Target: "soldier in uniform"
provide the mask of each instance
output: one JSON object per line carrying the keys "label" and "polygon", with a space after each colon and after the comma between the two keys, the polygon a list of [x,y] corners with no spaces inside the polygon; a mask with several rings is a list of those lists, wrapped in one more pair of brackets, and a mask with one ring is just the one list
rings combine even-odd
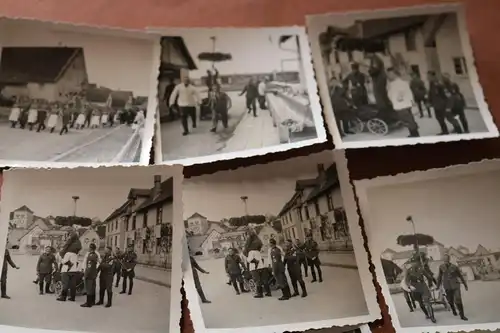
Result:
{"label": "soldier in uniform", "polygon": [[346,90],[350,92],[351,99],[353,104],[358,108],[364,105],[368,105],[368,95],[366,87],[366,78],[364,74],[360,72],[359,68],[359,64],[353,63],[351,66],[351,72],[347,76],[344,81],[344,85]]}
{"label": "soldier in uniform", "polygon": [[[307,259],[310,269],[312,277],[312,281],[313,283],[317,281],[321,283],[323,281],[322,276],[321,263],[319,259],[319,251],[317,242],[313,240],[312,235],[309,233],[304,244],[304,248]],[[318,278],[317,280],[316,269],[317,270]]]}
{"label": "soldier in uniform", "polygon": [[422,262],[421,258],[413,257],[407,271],[406,277],[406,284],[410,289],[413,295],[414,299],[418,302],[420,307],[426,318],[431,320],[434,324],[436,321],[433,311],[429,312],[427,307],[430,303],[431,294],[429,289],[433,284],[437,284],[435,279],[427,265]]}
{"label": "soldier in uniform", "polygon": [[275,239],[271,238],[269,242],[270,247],[268,251],[268,257],[270,261],[271,266],[274,277],[275,277],[277,286],[281,289],[282,293],[282,297],[279,298],[279,300],[289,300],[291,296],[289,287],[285,271],[284,256],[284,252],[282,248],[278,246]]}
{"label": "soldier in uniform", "polygon": [[451,309],[454,316],[457,316],[457,309],[459,315],[462,320],[467,321],[468,319],[464,314],[464,310],[462,301],[460,283],[463,284],[466,291],[468,290],[468,286],[459,268],[455,265],[451,263],[449,255],[444,255],[444,263],[440,265],[439,270],[437,282],[437,286],[438,288],[442,285],[445,291],[446,297]]}
{"label": "soldier in uniform", "polygon": [[113,275],[113,267],[115,259],[112,255],[112,251],[111,247],[106,247],[104,255],[98,268],[99,274],[99,300],[96,305],[104,305],[104,297],[107,293],[107,302],[105,306],[107,308],[112,307],[112,297]]}
{"label": "soldier in uniform", "polygon": [[123,257],[123,254],[119,247],[116,247],[115,250],[114,256],[115,260],[113,262],[113,279],[116,274],[117,278],[115,283],[115,287],[118,287],[120,282],[122,266],[121,261]]}
{"label": "soldier in uniform", "polygon": [[249,292],[244,288],[242,273],[242,269],[244,265],[242,260],[240,256],[234,248],[229,248],[229,254],[225,258],[225,270],[229,277],[229,283],[233,285],[237,295],[240,295],[240,291],[243,293]]}
{"label": "soldier in uniform", "polygon": [[298,260],[299,266],[303,267],[304,271],[304,277],[308,277],[308,265],[306,256],[304,250],[304,244],[299,240],[301,239],[296,239],[295,241],[296,253]]}
{"label": "soldier in uniform", "polygon": [[122,275],[123,279],[122,290],[119,294],[123,294],[127,293],[127,279],[128,281],[128,295],[131,295],[133,289],[135,274],[135,268],[137,261],[137,255],[134,251],[134,247],[131,243],[127,248],[127,252],[123,255],[122,264]]}
{"label": "soldier in uniform", "polygon": [[209,274],[209,272],[200,267],[198,263],[196,261],[193,256],[190,256],[190,260],[195,288],[202,302],[203,303],[207,304],[211,303],[206,297],[202,288],[199,277],[198,272],[198,271],[204,274]]}
{"label": "soldier in uniform", "polygon": [[427,97],[427,89],[423,81],[416,72],[412,72],[411,76],[410,87],[413,94],[415,105],[416,103],[419,110],[420,118],[424,118],[424,107],[427,111],[428,117],[430,118],[432,117],[430,109],[427,104],[426,95]]}
{"label": "soldier in uniform", "polygon": [[87,252],[83,261],[84,275],[85,286],[86,292],[86,302],[80,306],[89,308],[95,305],[96,281],[98,272],[99,262],[99,255],[95,252],[96,246],[93,242],[89,246],[89,252]]}
{"label": "soldier in uniform", "polygon": [[445,92],[445,85],[440,82],[439,81],[434,71],[428,71],[429,86],[429,90],[428,97],[430,105],[434,108],[436,119],[440,126],[442,132],[437,135],[445,135],[449,134],[449,130],[445,121],[446,120],[452,125],[455,133],[462,133],[459,123],[451,112],[447,112],[446,108],[448,103],[448,99]]}
{"label": "soldier in uniform", "polygon": [[[38,276],[39,292],[42,296],[44,293],[51,294],[50,287],[52,277],[52,273],[56,265],[56,259],[52,251],[50,246],[46,246],[43,254],[41,254],[38,260],[36,269]],[[46,282],[45,287],[45,291],[44,288],[44,282]]]}
{"label": "soldier in uniform", "polygon": [[307,295],[306,287],[303,279],[302,278],[301,269],[297,253],[298,253],[299,249],[291,240],[287,240],[287,243],[285,249],[285,257],[284,261],[289,275],[294,293],[291,297],[295,297],[299,295],[298,288],[298,283],[302,289],[302,293],[301,297],[306,297]]}
{"label": "soldier in uniform", "polygon": [[[0,282],[0,284],[1,298],[6,299],[10,299],[6,292],[7,290],[7,280],[8,266],[9,264],[12,268],[19,269],[19,268],[12,260],[9,252],[6,245],[4,254],[4,258],[1,275]],[[8,241],[7,244],[8,246]]]}

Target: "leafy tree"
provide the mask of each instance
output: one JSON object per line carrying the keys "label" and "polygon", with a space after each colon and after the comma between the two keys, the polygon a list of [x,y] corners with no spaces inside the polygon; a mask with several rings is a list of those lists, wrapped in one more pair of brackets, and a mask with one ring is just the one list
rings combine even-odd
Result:
{"label": "leafy tree", "polygon": [[98,227],[97,225],[96,232],[101,239],[105,238],[106,236],[106,226],[104,225],[99,225]]}
{"label": "leafy tree", "polygon": [[62,226],[66,226],[79,225],[83,227],[86,227],[91,225],[92,223],[92,219],[87,217],[71,216],[56,216],[55,219],[55,224]]}
{"label": "leafy tree", "polygon": [[236,227],[245,226],[249,224],[258,224],[256,225],[262,224],[267,221],[266,220],[266,216],[262,215],[250,215],[246,216],[236,217],[231,217],[228,222],[231,226]]}
{"label": "leafy tree", "polygon": [[283,229],[282,230],[282,225],[280,219],[275,219],[277,220],[274,220],[271,224],[274,230],[275,230],[280,233],[281,233]]}

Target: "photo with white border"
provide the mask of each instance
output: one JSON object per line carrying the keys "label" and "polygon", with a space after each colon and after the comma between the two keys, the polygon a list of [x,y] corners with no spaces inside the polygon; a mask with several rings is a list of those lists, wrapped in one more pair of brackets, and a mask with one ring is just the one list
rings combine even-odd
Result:
{"label": "photo with white border", "polygon": [[53,332],[68,331],[109,333],[114,332],[178,332],[181,315],[181,293],[182,273],[181,264],[183,227],[178,227],[182,217],[182,166],[161,167],[115,167],[59,169],[13,169],[3,172],[1,211],[3,222],[0,226],[0,247],[5,253],[0,260],[3,265],[0,293],[0,327],[1,331],[31,332],[38,331]]}
{"label": "photo with white border", "polygon": [[466,23],[465,8],[458,4],[410,7],[385,10],[333,13],[307,17],[307,27],[325,118],[337,148],[341,149],[451,141],[497,137],[499,133],[488,108],[474,63],[474,58]]}
{"label": "photo with white border", "polygon": [[61,167],[127,165],[147,165],[149,161],[157,102],[156,85],[160,55],[159,36],[144,32],[97,28],[20,20],[0,19],[0,137],[3,143],[0,149],[0,165],[19,167]]}
{"label": "photo with white border", "polygon": [[188,165],[260,155],[326,142],[326,134],[316,82],[314,76],[309,45],[304,27],[281,27],[277,28],[223,28],[148,30],[162,35],[161,47],[162,51],[158,82],[159,117],[160,125],[157,133],[161,144],[155,146],[156,163]]}
{"label": "photo with white border", "polygon": [[355,187],[376,272],[395,329],[399,332],[449,332],[483,330],[495,330],[500,328],[496,300],[500,290],[500,245],[495,237],[499,231],[498,216],[500,212],[497,199],[500,194],[500,160],[486,160],[469,164],[356,181]]}
{"label": "photo with white border", "polygon": [[346,220],[339,179],[347,173],[336,169],[334,154],[330,150],[323,153],[186,179],[183,184],[184,224],[186,235],[184,243],[184,286],[189,303],[190,315],[195,331],[218,332],[272,332],[299,331],[337,326],[357,325],[373,321],[381,317],[372,276],[358,221]]}

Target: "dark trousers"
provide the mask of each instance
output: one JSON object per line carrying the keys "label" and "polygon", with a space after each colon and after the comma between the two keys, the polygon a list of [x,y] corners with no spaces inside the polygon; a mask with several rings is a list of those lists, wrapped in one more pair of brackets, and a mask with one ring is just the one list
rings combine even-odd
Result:
{"label": "dark trousers", "polygon": [[122,273],[123,280],[122,289],[122,293],[125,293],[127,290],[127,284],[128,286],[128,294],[131,294],[133,289],[134,283],[134,279],[135,275],[134,271],[129,271],[123,270]]}
{"label": "dark trousers", "polygon": [[15,128],[18,122],[16,121],[11,121],[11,128]]}
{"label": "dark trousers", "polygon": [[418,292],[412,292],[411,294],[414,300],[418,303],[420,308],[426,317],[429,317],[429,314],[425,306],[423,297],[422,293]]}
{"label": "dark trousers", "polygon": [[306,288],[305,283],[300,272],[300,267],[298,263],[296,263],[297,267],[289,264],[288,263],[287,268],[290,279],[291,284],[294,292],[294,296],[299,294],[298,285],[301,287],[303,294],[306,294]]}
{"label": "dark trousers", "polygon": [[94,296],[96,293],[96,279],[94,278],[86,278],[85,281],[85,285],[86,295],[90,296]]}
{"label": "dark trousers", "polygon": [[[50,273],[40,273],[38,277],[39,290],[41,294],[42,293],[45,291],[46,293],[50,293],[50,286],[52,278],[52,274]],[[45,289],[44,286],[44,281],[45,283]]]}
{"label": "dark trousers", "polygon": [[457,120],[455,118],[453,114],[445,109],[441,108],[435,108],[435,115],[441,129],[441,134],[449,134],[449,131],[445,121],[447,121],[452,125],[454,132],[459,133],[463,132],[462,131]]}
{"label": "dark trousers", "polygon": [[432,117],[430,107],[429,107],[425,98],[419,98],[414,100],[419,110],[420,117],[424,118],[424,107],[426,110],[429,118],[431,118]]}
{"label": "dark trousers", "polygon": [[113,273],[113,279],[116,274],[117,279],[116,277],[115,287],[118,287],[120,281],[121,275],[121,268],[117,268],[119,269],[115,269]]}
{"label": "dark trousers", "polygon": [[[316,259],[308,258],[307,260],[309,265],[312,278],[312,281],[316,281],[318,276],[318,278],[321,283],[322,279],[322,274],[321,265],[320,261],[318,257],[314,258]],[[317,271],[317,276],[316,273],[316,269]]]}
{"label": "dark trousers", "polygon": [[303,257],[302,257],[298,259],[299,266],[304,268],[304,276],[307,277],[308,277],[308,267],[307,258]]}
{"label": "dark trousers", "polygon": [[238,294],[241,292],[245,292],[244,284],[243,283],[243,279],[241,274],[230,274],[229,277],[230,277],[230,281],[233,287]]}
{"label": "dark trousers", "polygon": [[46,129],[46,125],[45,125],[44,121],[40,121],[38,126],[37,131],[38,132],[42,131]]}
{"label": "dark trousers", "polygon": [[469,128],[468,121],[465,114],[465,110],[462,108],[455,108],[457,109],[452,109],[452,114],[456,116],[458,116],[460,123],[462,127],[463,132],[468,133],[469,133]]}
{"label": "dark trousers", "polygon": [[67,272],[61,274],[62,281],[63,285],[63,289],[61,294],[61,298],[65,299],[69,295],[70,300],[75,300],[76,296],[77,273],[71,272],[67,273]]}
{"label": "dark trousers", "polygon": [[6,291],[7,289],[7,273],[2,272],[0,280],[0,292],[2,297],[8,296],[7,295]]}
{"label": "dark trousers", "polygon": [[258,269],[251,272],[252,276],[253,279],[256,285],[256,296],[262,297],[264,292],[267,295],[271,295],[271,291],[269,283],[269,277],[268,270],[264,268],[265,269]]}
{"label": "dark trousers", "polygon": [[63,126],[60,132],[60,136],[61,135],[65,133],[68,133],[69,132],[68,128],[68,124],[63,124]]}
{"label": "dark trousers", "polygon": [[184,132],[184,133],[188,133],[189,131],[188,122],[188,118],[191,118],[193,128],[196,128],[196,107],[180,107],[181,116],[181,120]]}
{"label": "dark trousers", "polygon": [[105,294],[107,294],[108,298],[109,298],[112,293],[113,275],[108,273],[103,274],[102,271],[99,277],[99,302],[103,302]]}
{"label": "dark trousers", "polygon": [[405,300],[411,312],[412,311],[416,308],[415,298],[414,300],[412,293],[411,292],[403,291]]}
{"label": "dark trousers", "polygon": [[248,113],[253,112],[253,115],[256,116],[257,116],[256,109],[257,111],[256,102],[256,98],[254,97],[247,97],[246,100],[246,105],[248,112]]}
{"label": "dark trousers", "polygon": [[410,134],[410,136],[414,137],[419,136],[418,129],[418,125],[415,120],[412,111],[411,107],[403,109],[395,111],[397,115],[399,122],[400,120],[403,124],[408,130]]}
{"label": "dark trousers", "polygon": [[452,289],[445,289],[446,297],[452,311],[452,313],[456,315],[458,309],[460,316],[464,316],[464,312],[460,288],[456,288]]}
{"label": "dark trousers", "polygon": [[266,110],[267,108],[266,103],[266,99],[265,95],[263,96],[259,95],[258,97],[259,107],[262,110]]}
{"label": "dark trousers", "polygon": [[90,116],[86,116],[85,119],[84,123],[82,127],[89,127],[91,122],[91,114]]}

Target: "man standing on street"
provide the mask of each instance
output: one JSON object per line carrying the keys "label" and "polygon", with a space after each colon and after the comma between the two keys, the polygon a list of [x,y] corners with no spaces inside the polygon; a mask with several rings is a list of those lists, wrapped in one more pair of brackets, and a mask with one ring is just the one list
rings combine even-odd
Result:
{"label": "man standing on street", "polygon": [[351,66],[351,72],[347,76],[344,81],[344,86],[346,90],[350,92],[351,99],[355,107],[359,108],[360,107],[368,104],[368,95],[366,87],[366,78],[364,74],[359,70],[359,64],[353,63]]}
{"label": "man standing on street", "polygon": [[[52,278],[52,273],[56,264],[56,259],[53,254],[50,246],[46,246],[44,249],[44,253],[40,255],[38,260],[36,269],[38,274],[39,294],[43,296],[44,290],[46,294],[51,294],[50,287],[51,282]],[[44,281],[45,283],[45,290],[44,289]]]}
{"label": "man standing on street", "polygon": [[115,274],[117,277],[115,284],[116,289],[119,285],[120,280],[121,276],[122,266],[121,261],[123,257],[123,254],[119,247],[116,247],[115,249],[113,265],[113,278]]}
{"label": "man standing on street", "polygon": [[246,104],[247,112],[249,113],[253,112],[254,117],[257,117],[256,104],[256,99],[258,98],[259,92],[258,94],[258,89],[253,79],[250,79],[248,83],[244,88],[240,94],[240,96],[244,95],[245,93],[246,100]]}
{"label": "man standing on street", "polygon": [[181,115],[181,119],[184,132],[183,133],[184,136],[189,134],[188,122],[188,118],[191,118],[192,124],[193,129],[196,128],[196,109],[200,104],[200,99],[198,91],[196,87],[190,83],[190,80],[188,76],[185,76],[182,83],[178,84],[174,89],[170,97],[169,105],[174,105],[177,99],[177,104],[179,107]]}
{"label": "man standing on street", "polygon": [[273,237],[269,241],[270,247],[268,251],[268,256],[272,270],[274,276],[276,281],[277,286],[281,289],[282,293],[282,297],[279,298],[279,300],[289,300],[291,297],[290,290],[287,279],[286,274],[284,260],[284,252],[282,248],[278,246],[276,241]]}
{"label": "man standing on street", "polygon": [[127,251],[124,255],[122,261],[122,275],[123,279],[122,290],[119,294],[123,294],[127,293],[127,279],[129,283],[128,290],[128,295],[131,295],[133,289],[135,274],[135,267],[137,263],[137,255],[134,250],[134,245],[130,244],[127,249]]}
{"label": "man standing on street", "polygon": [[304,245],[301,241],[300,239],[296,239],[295,244],[296,249],[296,253],[298,260],[299,267],[303,267],[304,271],[304,276],[308,278],[308,268],[307,259],[304,250]]}
{"label": "man standing on street", "polygon": [[115,258],[111,255],[112,251],[111,247],[106,247],[104,255],[98,268],[99,274],[99,300],[96,305],[104,305],[104,297],[107,293],[107,302],[105,306],[107,308],[112,307],[112,297],[113,275],[113,268],[114,260]]}
{"label": "man standing on street", "polygon": [[285,256],[284,260],[291,282],[294,293],[292,297],[299,296],[298,285],[299,284],[302,290],[302,293],[301,297],[306,297],[307,293],[305,283],[302,277],[301,270],[297,254],[298,248],[291,240],[287,240],[287,243],[285,249]]}
{"label": "man standing on street", "polygon": [[454,316],[457,316],[457,309],[459,315],[462,320],[466,321],[469,319],[464,315],[464,311],[461,294],[460,283],[463,284],[466,291],[468,290],[468,286],[459,268],[455,265],[450,262],[450,255],[445,255],[443,259],[444,263],[440,265],[439,270],[437,282],[437,288],[440,288],[442,284],[445,291],[446,297],[451,309]]}
{"label": "man standing on street", "polygon": [[426,98],[427,94],[427,90],[423,81],[416,72],[412,72],[411,76],[410,87],[413,94],[415,104],[416,104],[419,110],[420,118],[424,118],[424,107],[427,111],[428,117],[430,118],[432,117],[430,109],[427,103],[427,99]]}
{"label": "man standing on street", "polygon": [[100,259],[96,252],[96,246],[93,242],[89,246],[89,251],[85,256],[83,261],[84,277],[86,293],[86,302],[80,306],[89,308],[95,305],[96,281],[98,272],[98,268]]}
{"label": "man standing on street", "polygon": [[460,133],[462,132],[459,124],[451,112],[447,112],[446,106],[447,108],[448,100],[445,91],[445,85],[440,82],[437,77],[435,72],[429,70],[428,74],[429,84],[429,95],[428,97],[430,105],[434,108],[435,115],[441,129],[441,132],[437,135],[445,135],[449,134],[449,130],[445,121],[446,119],[453,127],[453,133]]}
{"label": "man standing on street", "polygon": [[13,262],[11,258],[10,253],[7,248],[8,244],[8,240],[7,242],[4,254],[4,258],[1,275],[0,281],[1,297],[3,299],[10,299],[6,292],[7,290],[7,280],[8,266],[9,264],[12,268],[19,269],[19,267]]}
{"label": "man standing on street", "polygon": [[244,287],[243,279],[242,274],[243,262],[240,256],[234,248],[230,248],[229,253],[225,258],[225,270],[228,275],[230,279],[230,282],[235,290],[237,295],[240,295],[240,293],[246,293],[247,291]]}
{"label": "man standing on street", "polygon": [[[313,240],[312,236],[310,233],[306,238],[304,245],[305,252],[306,256],[310,269],[312,277],[312,283],[317,282],[323,282],[322,276],[321,263],[319,257],[319,251],[317,242]],[[318,274],[318,279],[317,281],[316,269]]]}
{"label": "man standing on street", "polygon": [[213,97],[211,102],[212,112],[212,121],[213,125],[211,131],[215,133],[217,129],[218,123],[220,119],[224,128],[227,129],[228,125],[228,113],[231,106],[231,100],[226,93],[221,91],[221,86],[217,84],[212,87],[213,91]]}
{"label": "man standing on street", "polygon": [[419,137],[418,125],[415,120],[412,112],[413,100],[413,94],[409,84],[401,78],[394,68],[388,68],[387,71],[388,81],[389,79],[388,88],[388,95],[398,119],[402,122],[409,132],[409,137]]}
{"label": "man standing on street", "polygon": [[203,269],[197,262],[192,255],[191,257],[190,255],[190,260],[195,288],[196,289],[202,303],[207,304],[211,303],[206,297],[202,288],[199,277],[198,272],[198,271],[204,274],[209,274],[209,272]]}

